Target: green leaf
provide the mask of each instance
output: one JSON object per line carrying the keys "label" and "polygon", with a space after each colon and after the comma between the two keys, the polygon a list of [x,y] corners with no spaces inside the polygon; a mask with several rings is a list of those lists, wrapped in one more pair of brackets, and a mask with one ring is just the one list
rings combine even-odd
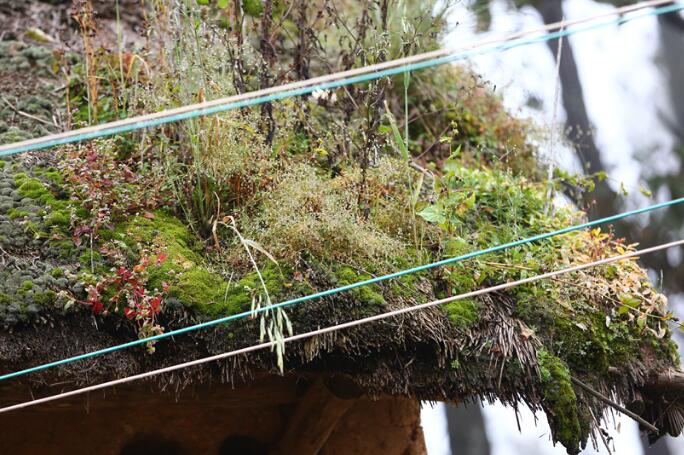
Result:
{"label": "green leaf", "polygon": [[216,6],[221,9],[224,9],[228,7],[229,1],[230,0],[217,0],[216,2]]}
{"label": "green leaf", "polygon": [[440,224],[446,221],[443,211],[442,207],[437,204],[435,204],[425,208],[417,213],[420,217],[429,222]]}
{"label": "green leaf", "polygon": [[457,158],[460,154],[461,152],[462,146],[460,143],[457,148],[453,151],[449,157],[449,160],[453,160]]}
{"label": "green leaf", "polygon": [[646,320],[647,316],[644,314],[643,314],[639,316],[636,321],[637,325],[640,329],[643,329],[646,325]]}
{"label": "green leaf", "polygon": [[641,302],[642,301],[629,294],[624,294],[620,295],[620,301],[625,305],[631,308],[637,308],[640,304]]}
{"label": "green leaf", "polygon": [[385,106],[390,125],[393,135],[394,140],[400,152],[401,156],[404,161],[409,161],[409,152],[406,144],[398,128],[396,121],[394,117],[390,111],[386,102]]}

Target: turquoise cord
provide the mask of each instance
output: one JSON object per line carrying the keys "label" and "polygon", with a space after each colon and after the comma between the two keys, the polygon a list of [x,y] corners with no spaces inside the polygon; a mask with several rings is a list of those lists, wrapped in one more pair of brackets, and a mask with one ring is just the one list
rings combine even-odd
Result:
{"label": "turquoise cord", "polygon": [[683,10],[684,4],[673,4],[668,6],[658,8],[648,11],[584,26],[559,31],[532,38],[523,38],[505,43],[468,51],[457,53],[443,57],[368,74],[315,85],[274,94],[226,104],[209,108],[203,108],[167,117],[139,122],[123,126],[100,130],[75,136],[21,146],[11,147],[0,152],[0,157],[48,148],[60,145],[94,139],[184,120],[262,104],[296,96],[306,95],[319,90],[326,90],[348,85],[366,82],[403,73],[425,69],[494,52],[499,52],[518,47],[538,43],[569,36],[613,25],[617,25],[642,18],[666,14]]}
{"label": "turquoise cord", "polygon": [[[602,224],[620,220],[632,216],[684,203],[684,197],[674,200],[619,214],[593,221],[534,236],[481,250],[404,270],[317,293],[289,300],[256,310],[255,313],[260,313],[278,308],[282,308],[343,292],[363,286],[369,285],[446,265],[452,264],[483,255],[496,252],[567,233],[592,227]],[[5,380],[105,354],[201,329],[210,327],[251,316],[253,312],[247,311],[241,313],[186,327],[173,331],[83,354],[18,371],[0,376],[0,381]]]}

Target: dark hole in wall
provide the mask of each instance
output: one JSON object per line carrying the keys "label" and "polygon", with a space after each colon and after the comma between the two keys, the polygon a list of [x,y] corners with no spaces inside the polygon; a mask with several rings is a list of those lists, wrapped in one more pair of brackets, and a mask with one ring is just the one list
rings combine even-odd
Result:
{"label": "dark hole in wall", "polygon": [[133,437],[130,441],[125,444],[119,455],[185,455],[187,452],[180,443],[155,434],[140,434]]}
{"label": "dark hole in wall", "polygon": [[224,440],[219,449],[219,455],[267,455],[268,450],[266,445],[252,438],[244,436],[230,436]]}

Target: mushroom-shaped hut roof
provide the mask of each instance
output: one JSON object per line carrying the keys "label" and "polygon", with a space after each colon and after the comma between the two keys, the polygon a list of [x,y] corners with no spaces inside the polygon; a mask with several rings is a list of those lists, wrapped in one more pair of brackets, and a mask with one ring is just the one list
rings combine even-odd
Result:
{"label": "mushroom-shaped hut roof", "polygon": [[[573,207],[554,204],[554,194],[592,185],[589,179],[556,172],[552,181],[536,156],[543,131],[507,112],[491,88],[465,67],[443,67],[402,79],[387,79],[256,108],[187,121],[144,133],[70,146],[0,160],[0,373],[7,373],[378,276],[583,222],[585,215]],[[153,382],[162,388],[207,383],[243,384],[268,376],[336,378],[361,395],[458,402],[482,398],[516,406],[523,403],[547,414],[555,439],[575,454],[596,433],[611,402],[621,403],[666,434],[679,435],[684,422],[678,357],[669,327],[667,303],[635,260],[624,261],[376,322],[286,345],[281,357],[275,352],[256,353],[156,377]],[[304,56],[281,42],[274,46],[306,59],[293,63],[278,54],[235,56],[235,39],[222,29],[199,25],[193,38],[184,23],[195,12],[159,11],[150,28],[165,43],[134,54],[98,54],[86,47],[84,57],[53,54],[50,45],[17,36],[0,42],[0,91],[15,108],[2,109],[0,144],[43,134],[52,129],[40,120],[60,111],[73,125],[189,103],[302,75],[321,66],[322,52],[311,47]],[[636,238],[619,239],[609,227],[579,231],[287,307],[284,315],[274,311],[1,382],[0,390],[18,390],[29,384],[39,394],[93,384],[248,346],[265,338],[303,332],[631,251]],[[389,58],[373,47],[351,53],[343,39],[327,49],[349,59]],[[68,106],[56,94],[63,65],[70,67]],[[366,31],[393,49],[391,33]],[[177,18],[176,29],[160,27],[165,13]],[[260,20],[247,10],[243,19],[256,25]],[[230,71],[241,63],[242,79]],[[324,34],[319,23],[310,31]]]}

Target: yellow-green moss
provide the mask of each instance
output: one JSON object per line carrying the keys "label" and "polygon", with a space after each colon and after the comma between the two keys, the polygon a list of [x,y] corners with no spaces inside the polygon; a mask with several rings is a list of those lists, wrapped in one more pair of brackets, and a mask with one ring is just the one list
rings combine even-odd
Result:
{"label": "yellow-green moss", "polygon": [[[226,282],[222,283],[221,293],[214,305],[205,309],[208,314],[224,314],[224,309],[239,311],[246,311],[251,308],[253,296],[259,295],[263,295],[263,288],[256,272],[251,272],[229,286]],[[270,262],[260,270],[263,279],[270,296],[272,303],[277,303],[286,290],[284,284],[286,281],[279,268]]]}
{"label": "yellow-green moss", "polygon": [[47,291],[40,293],[35,294],[33,298],[36,304],[43,306],[48,306],[54,304],[57,299],[57,294],[51,290],[47,290]]}
{"label": "yellow-green moss", "polygon": [[447,314],[450,320],[455,327],[462,330],[467,329],[476,323],[479,319],[479,314],[481,307],[480,303],[473,299],[464,299],[451,302],[444,305],[442,307]]}
{"label": "yellow-green moss", "polygon": [[[369,285],[355,288],[349,291],[350,295],[358,302],[372,306],[382,306],[386,304],[386,301],[382,293],[380,286],[376,285]],[[335,269],[335,275],[337,278],[339,286],[346,286],[361,281],[368,280],[372,278],[369,274],[359,273],[350,267],[343,266]]]}
{"label": "yellow-green moss", "polygon": [[47,227],[60,227],[65,228],[70,226],[71,220],[71,215],[70,211],[64,210],[55,210],[47,214],[44,221]]}
{"label": "yellow-green moss", "polygon": [[[180,273],[177,279],[170,281],[173,283],[169,289],[169,295],[177,298],[186,306],[204,313],[210,312],[214,314],[221,313],[226,315],[236,313],[240,311],[240,306],[223,305],[223,298],[227,283],[221,276],[211,272],[205,268],[196,265],[191,268]],[[161,279],[159,272],[155,272],[157,279]],[[167,280],[172,277],[168,276]]]}
{"label": "yellow-green moss", "polygon": [[52,277],[57,279],[62,277],[64,274],[63,270],[61,268],[55,267],[57,268],[53,268],[50,272],[50,274]]}
{"label": "yellow-green moss", "polygon": [[543,404],[547,412],[551,429],[555,440],[561,443],[571,453],[578,453],[585,444],[588,438],[588,423],[584,421],[578,405],[577,397],[573,388],[570,373],[566,364],[562,360],[541,349],[538,354],[539,363],[541,374],[541,384],[544,400]]}
{"label": "yellow-green moss", "polygon": [[36,178],[26,177],[24,173],[15,175],[15,182],[17,185],[19,194],[24,197],[42,201],[43,202],[47,202],[53,198],[51,193],[45,186],[42,181]]}
{"label": "yellow-green moss", "polygon": [[23,210],[19,210],[15,208],[10,208],[7,213],[10,219],[17,219],[27,217],[30,215],[29,212]]}
{"label": "yellow-green moss", "polygon": [[[184,305],[200,314],[215,316],[229,315],[247,310],[251,307],[253,292],[262,293],[262,288],[255,271],[249,274],[231,284],[219,274],[211,270],[199,253],[196,239],[189,229],[177,219],[162,212],[155,212],[154,218],[136,217],[129,222],[115,229],[114,236],[125,242],[137,255],[141,246],[167,256],[164,261],[149,268],[150,278],[147,287],[161,289],[164,282],[169,285],[168,296],[177,299]],[[281,294],[283,290],[283,278],[275,265],[267,264],[261,272],[272,299]]]}

